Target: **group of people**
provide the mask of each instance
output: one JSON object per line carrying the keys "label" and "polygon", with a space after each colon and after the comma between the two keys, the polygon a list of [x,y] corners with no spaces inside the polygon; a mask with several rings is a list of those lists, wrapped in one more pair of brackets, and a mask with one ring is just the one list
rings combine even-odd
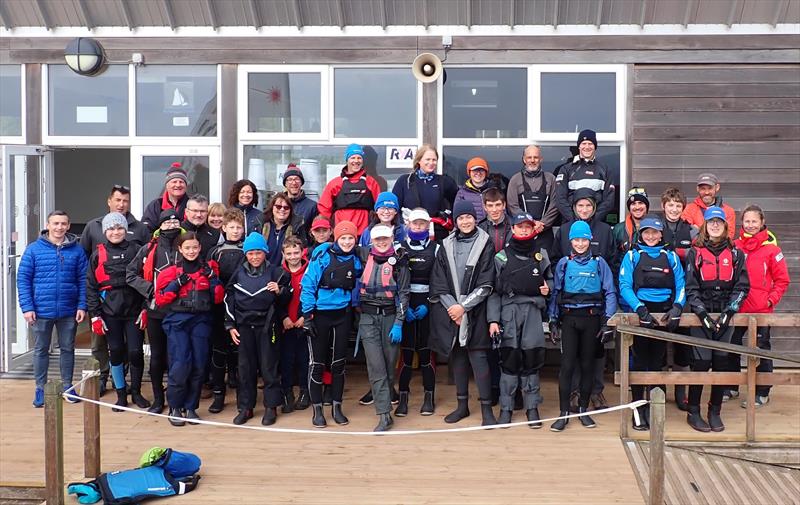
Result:
{"label": "group of people", "polygon": [[[721,201],[719,180],[706,172],[697,181],[698,197],[689,204],[680,189],[668,188],[661,196],[661,215],[652,214],[646,189],[636,187],[627,192],[627,218],[612,228],[604,220],[615,207],[616,190],[597,154],[596,133],[586,129],[579,134],[572,156],[552,173],[543,171],[541,149],[533,144],[523,150],[521,170],[501,185],[484,158],[469,159],[463,186],[438,171],[439,153],[427,143],[417,150],[412,171],[398,178],[392,191],[381,192],[377,181],[366,173],[362,146],[348,145],[340,176],[328,182],[317,203],[304,193],[304,174],[292,163],[283,174],[284,192],[275,194],[260,211],[256,186],[246,179],[232,185],[226,205],[186,193],[188,176],[178,163],[166,170],[164,193],[147,205],[141,223],[130,214],[130,188],[114,185],[108,198],[109,213],[88,223],[80,239],[70,233],[66,212],[52,211],[40,238],[25,250],[18,274],[19,303],[35,335],[35,407],[42,406],[52,328],[58,329],[64,390],[71,390],[75,328],[85,317],[91,321],[93,354],[101,366],[101,392],[105,392],[109,376],[120,407],[134,404],[160,414],[168,405],[171,424],[178,426],[196,420],[204,387],[211,391],[210,413],[223,412],[228,388],[236,387],[236,425],[253,418],[259,388],[263,388],[263,425],[275,424],[278,414],[311,408],[313,427],[328,426],[323,406],[330,405],[330,418],[340,426],[349,423],[342,405],[348,348],[354,333],[356,354],[363,347],[371,389],[359,402],[374,405],[378,432],[392,428],[395,417],[408,416],[415,359],[422,375],[421,416],[435,412],[435,358],[447,359],[455,382],[457,407],[443,419],[453,424],[469,416],[470,369],[476,385],[483,426],[511,422],[514,410],[523,409],[532,429],[540,428],[540,371],[545,363],[546,339],[560,346],[559,418],[549,429],[562,432],[568,424],[567,413],[605,407],[603,394],[604,346],[615,337],[607,321],[618,311],[637,313],[641,326],[741,344],[743,330],[730,325],[736,312],[772,312],[789,285],[788,268],[760,208],[753,204],[742,211],[738,235],[734,210]],[[701,385],[675,387],[676,402],[696,431],[722,431],[721,402],[739,395],[734,387],[713,386],[706,420],[700,412]],[[739,357],[676,344],[672,369],[739,370]],[[632,370],[660,370],[667,365],[666,343],[638,336],[634,339]],[[142,393],[144,331],[150,346],[151,403]],[[686,309],[697,315],[703,326],[682,330],[679,319]],[[755,400],[760,407],[769,401],[769,386],[760,386]],[[646,408],[633,421],[635,429],[649,429]],[[769,328],[759,328],[758,346],[769,349]],[[633,386],[633,399],[645,398],[646,386]],[[596,422],[587,414],[579,422],[590,429]],[[761,360],[760,371],[771,371],[771,361]]]}

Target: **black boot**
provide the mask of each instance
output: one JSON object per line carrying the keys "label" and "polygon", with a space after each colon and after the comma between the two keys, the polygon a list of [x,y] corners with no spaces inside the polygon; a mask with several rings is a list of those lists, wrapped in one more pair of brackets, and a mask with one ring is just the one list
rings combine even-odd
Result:
{"label": "black boot", "polygon": [[571,413],[567,411],[561,411],[559,414],[559,418],[551,425],[550,430],[556,432],[560,432],[564,430],[569,421],[569,418],[563,418]]}
{"label": "black boot", "polygon": [[[645,431],[649,430],[649,426],[645,412],[647,406],[636,407],[636,414],[633,414],[633,429],[639,431]],[[636,421],[638,417],[638,422]]]}
{"label": "black boot", "polygon": [[184,416],[187,420],[187,422],[194,424],[193,421],[197,420],[201,420],[195,409],[186,409],[184,413]]}
{"label": "black boot", "polygon": [[479,400],[481,405],[481,409],[482,421],[481,425],[484,426],[496,425],[498,422],[493,412],[492,405],[492,400],[491,399],[487,400]]}
{"label": "black boot", "polygon": [[144,369],[142,367],[130,366],[129,370],[131,379],[130,390],[131,400],[141,409],[149,408],[151,404],[148,400],[141,395],[141,386]]}
{"label": "black boot", "polygon": [[529,423],[529,428],[534,429],[538,429],[542,428],[542,424],[540,421],[540,416],[538,410],[538,408],[534,407],[526,411],[526,416]]}
{"label": "black boot", "polygon": [[153,413],[157,413],[159,414],[163,412],[165,404],[164,391],[162,384],[153,384],[153,388],[154,398],[153,402],[147,412]]}
{"label": "black boot", "polygon": [[408,410],[408,402],[409,392],[405,391],[400,391],[399,396],[399,402],[397,408],[396,406],[395,415],[399,417],[403,417],[407,416]]}
{"label": "black boot", "polygon": [[281,413],[290,413],[294,411],[295,398],[292,389],[284,393],[284,402],[281,408]]}
{"label": "black boot", "polygon": [[108,373],[103,374],[102,372],[99,378],[99,397],[103,397],[104,395],[107,391]]}
{"label": "black boot", "polygon": [[362,396],[359,400],[359,404],[362,405],[370,405],[374,403],[374,400],[371,389],[369,391]]}
{"label": "black boot", "polygon": [[394,387],[391,388],[391,392],[390,399],[391,405],[397,405],[400,401],[398,392],[396,391]]}
{"label": "black boot", "polygon": [[373,430],[375,432],[383,432],[389,430],[393,424],[393,419],[389,413],[385,413],[383,414],[379,414],[379,422]]}
{"label": "black boot", "polygon": [[[124,388],[116,389],[117,396],[117,400],[115,405],[123,407],[128,407],[126,387],[122,387]],[[112,412],[121,412],[121,409],[112,408]]]}
{"label": "black boot", "polygon": [[170,415],[169,421],[171,425],[176,427],[180,427],[185,425],[184,417],[181,409],[173,408],[169,408],[169,417]]}
{"label": "black boot", "polygon": [[131,395],[131,399],[138,407],[142,409],[151,407],[151,402],[142,396],[140,390],[138,389],[131,388],[130,395]]}
{"label": "black boot", "polygon": [[314,427],[321,428],[325,428],[327,425],[326,420],[323,413],[323,404],[313,404],[313,408],[312,423]]}
{"label": "black boot", "polygon": [[349,424],[349,420],[342,412],[342,403],[338,401],[333,401],[331,412],[332,412],[332,417],[335,422],[340,425],[345,425]]}
{"label": "black boot", "polygon": [[265,426],[269,426],[275,424],[277,417],[277,407],[266,407],[264,415],[263,415],[261,423]]}
{"label": "black boot", "polygon": [[707,417],[708,421],[711,431],[718,432],[724,431],[725,427],[721,418],[721,405],[713,405],[709,404]]}
{"label": "black boot", "polygon": [[301,389],[297,398],[297,400],[294,406],[294,410],[304,410],[310,407],[310,397],[307,389]]}
{"label": "black boot", "polygon": [[455,410],[446,416],[445,415],[444,421],[451,424],[458,422],[463,419],[469,416],[470,414],[468,406],[468,396],[457,396],[457,406]]}
{"label": "black boot", "polygon": [[420,409],[420,414],[424,416],[429,416],[433,414],[435,409],[434,395],[434,391],[425,391],[422,405]]}
{"label": "black boot", "polygon": [[208,408],[209,413],[219,413],[224,410],[225,400],[225,392],[214,392],[213,400],[211,404]]}
{"label": "black boot", "polygon": [[242,425],[246,423],[250,419],[253,417],[253,411],[250,409],[243,409],[238,411],[238,413],[233,420],[233,424],[238,425]]}
{"label": "black boot", "polygon": [[[589,415],[584,415],[579,418],[582,425],[587,428],[595,428],[596,424],[593,420]],[[579,413],[583,413],[587,412],[587,407],[579,407]]]}
{"label": "black boot", "polygon": [[497,423],[500,424],[507,424],[511,423],[512,419],[512,414],[514,413],[510,410],[506,410],[502,409],[500,411],[500,415],[497,419]]}
{"label": "black boot", "polygon": [[710,432],[711,428],[705,420],[703,420],[700,414],[700,410],[699,405],[688,405],[687,416],[687,423],[694,429],[701,432]]}
{"label": "black boot", "polygon": [[686,386],[682,385],[674,385],[674,391],[675,401],[678,409],[682,411],[688,411],[688,402],[686,394]]}

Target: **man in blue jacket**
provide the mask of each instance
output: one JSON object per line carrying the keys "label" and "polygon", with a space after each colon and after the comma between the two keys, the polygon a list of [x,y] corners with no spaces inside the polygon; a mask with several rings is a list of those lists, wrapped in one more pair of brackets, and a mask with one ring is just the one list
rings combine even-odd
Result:
{"label": "man in blue jacket", "polygon": [[48,215],[46,229],[37,240],[27,247],[21,259],[17,276],[17,287],[20,306],[26,321],[32,327],[34,335],[34,370],[36,385],[33,405],[38,408],[44,405],[44,386],[47,380],[50,342],[54,325],[58,333],[60,352],[60,369],[64,390],[72,393],[72,380],[74,364],[74,345],[77,325],[84,320],[86,312],[86,278],[88,263],[84,250],[79,246],[77,236],[68,232],[70,225],[69,217],[64,211],[56,210]]}

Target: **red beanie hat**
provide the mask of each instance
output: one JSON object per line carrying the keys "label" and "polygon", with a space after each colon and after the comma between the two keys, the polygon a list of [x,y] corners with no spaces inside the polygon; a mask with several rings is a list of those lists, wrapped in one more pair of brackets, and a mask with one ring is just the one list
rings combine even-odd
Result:
{"label": "red beanie hat", "polygon": [[351,235],[357,239],[358,234],[356,225],[349,221],[342,221],[337,223],[335,227],[333,232],[334,236],[334,240],[338,240],[341,236],[346,235]]}

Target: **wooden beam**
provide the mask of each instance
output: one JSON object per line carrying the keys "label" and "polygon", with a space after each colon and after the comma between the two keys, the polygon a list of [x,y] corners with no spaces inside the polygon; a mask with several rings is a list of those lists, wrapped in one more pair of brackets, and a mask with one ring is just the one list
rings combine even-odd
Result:
{"label": "wooden beam", "polygon": [[650,392],[650,433],[649,456],[649,476],[648,505],[664,505],[665,462],[664,429],[666,417],[665,406],[665,392],[660,388],[656,388]]}
{"label": "wooden beam", "polygon": [[604,0],[598,0],[596,1],[597,9],[597,13],[596,17],[595,24],[598,29],[602,24],[603,10],[604,4]]}
{"label": "wooden beam", "polygon": [[162,0],[162,4],[167,17],[168,22],[170,26],[173,31],[177,28],[177,24],[176,19],[172,5],[171,0]]}
{"label": "wooden beam", "polygon": [[[700,384],[711,385],[747,385],[747,372],[682,372],[660,371],[642,372],[630,371],[628,375],[628,385],[651,385],[655,384],[674,385]],[[795,371],[769,373],[765,372],[757,372],[755,377],[756,385],[790,386],[800,386],[800,373]],[[622,372],[615,372],[614,379],[621,389],[625,380]],[[627,394],[621,403],[627,403]],[[626,421],[630,418],[626,416]]]}
{"label": "wooden beam", "polygon": [[205,4],[208,16],[209,16],[209,21],[213,29],[217,31],[219,27],[218,17],[215,10],[212,0],[205,0]]}
{"label": "wooden beam", "polygon": [[52,30],[53,26],[50,18],[45,9],[44,5],[43,0],[34,0],[33,4],[38,12],[43,21],[44,25],[48,31]]}
{"label": "wooden beam", "polygon": [[683,26],[686,27],[692,22],[696,19],[696,13],[697,11],[695,7],[695,0],[686,0],[686,8],[684,14],[683,22]]}
{"label": "wooden beam", "polygon": [[[99,476],[101,472],[101,450],[100,427],[100,418],[99,405],[89,402],[83,402],[84,446],[84,474],[86,478],[95,478]],[[93,376],[84,383],[83,396],[92,400],[99,400],[99,376]],[[100,367],[99,363],[95,358],[91,357],[86,362],[83,369],[93,373],[99,371]]]}
{"label": "wooden beam", "polygon": [[[630,348],[632,344],[632,336],[627,333],[622,333],[620,337],[621,345],[620,356],[621,372],[617,372],[620,378],[620,405],[627,404],[629,399],[628,396],[629,392],[630,376],[629,368],[630,358]],[[628,437],[628,413],[624,410],[620,410],[620,435],[623,439]]]}
{"label": "wooden beam", "polygon": [[337,18],[338,24],[341,29],[344,29],[345,25],[345,20],[344,11],[343,7],[342,0],[335,0],[332,2]]}
{"label": "wooden beam", "polygon": [[[746,411],[746,437],[749,442],[755,442],[755,415],[756,369],[760,360],[750,355],[747,359],[747,369],[746,373],[748,390],[746,400],[747,400]],[[747,332],[747,345],[750,347],[757,347],[757,320],[752,316],[749,320]],[[737,366],[740,359],[737,356]]]}
{"label": "wooden beam", "polygon": [[256,30],[260,29],[263,25],[262,19],[257,5],[256,0],[249,0],[248,4],[253,21],[253,25]]}
{"label": "wooden beam", "polygon": [[63,430],[63,402],[62,398],[63,384],[61,379],[47,382],[45,389],[44,437],[45,441],[45,465],[46,501],[47,505],[63,505],[65,501]]}
{"label": "wooden beam", "polygon": [[641,0],[640,5],[641,5],[640,18],[639,23],[640,27],[644,27],[646,20],[646,15],[648,3],[648,0]]}
{"label": "wooden beam", "polygon": [[86,5],[86,0],[77,0],[77,6],[83,19],[84,24],[87,28],[91,30],[95,26],[91,17],[88,9]]}
{"label": "wooden beam", "polygon": [[132,17],[127,4],[125,0],[116,0],[119,7],[125,23],[129,30],[133,30],[134,26],[133,24]]}
{"label": "wooden beam", "polygon": [[295,23],[298,29],[302,29],[304,26],[304,22],[301,9],[300,0],[293,0],[292,5],[295,18]]}
{"label": "wooden beam", "polygon": [[[795,327],[800,325],[800,314],[794,313],[767,313],[753,314],[741,313],[734,316],[731,326],[742,327],[748,326],[750,316],[755,317],[758,326]],[[608,324],[612,326],[616,326],[626,324],[625,320],[629,321],[631,325],[638,325],[639,321],[638,316],[634,313],[617,313],[609,319]],[[697,327],[701,326],[701,321],[693,314],[689,313],[685,313],[681,315],[680,327]],[[659,320],[664,314],[654,314],[653,317]],[[715,313],[710,315],[715,319],[720,315]]]}

